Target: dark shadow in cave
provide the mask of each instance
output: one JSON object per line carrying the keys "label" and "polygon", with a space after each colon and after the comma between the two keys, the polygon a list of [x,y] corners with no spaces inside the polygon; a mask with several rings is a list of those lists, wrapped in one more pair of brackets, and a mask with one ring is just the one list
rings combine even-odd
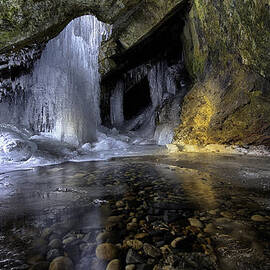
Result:
{"label": "dark shadow in cave", "polygon": [[[128,89],[135,87],[140,89],[140,86],[134,86],[134,79],[129,77],[127,72],[142,65],[146,65],[149,69],[159,61],[167,61],[169,68],[180,63],[184,66],[182,36],[186,16],[191,6],[188,1],[184,1],[182,5],[181,5],[156,27],[153,30],[146,38],[131,48],[125,51],[121,48],[122,44],[118,43],[118,53],[112,57],[117,67],[102,78],[101,85],[102,89],[101,94],[101,104],[100,102],[102,124],[111,128],[110,111],[110,99],[111,93],[119,80],[125,78],[125,87]],[[190,76],[184,67],[176,78],[180,91],[183,91],[182,95],[185,95],[186,90],[181,89],[181,81],[185,81],[187,90],[192,82]],[[148,98],[145,96],[139,99],[137,95],[133,102],[143,102]],[[126,111],[130,109],[124,109],[124,119],[127,120],[132,117]],[[145,104],[138,104],[137,107],[143,108]],[[127,108],[127,104],[123,106]],[[133,115],[134,118],[137,115]]]}
{"label": "dark shadow in cave", "polygon": [[129,89],[124,93],[123,107],[124,115],[125,120],[129,120],[133,118],[141,113],[148,107],[151,105],[151,97],[149,83],[147,78],[145,77],[143,80]]}
{"label": "dark shadow in cave", "polygon": [[124,50],[120,42],[118,44],[118,53],[111,58],[116,62],[117,68],[103,77],[103,83],[105,83],[135,67],[148,62],[166,58],[171,65],[175,64],[177,59],[182,56],[183,47],[181,35],[185,24],[186,15],[189,11],[191,7],[189,1],[185,1],[174,10],[157,26],[142,40],[127,50]]}

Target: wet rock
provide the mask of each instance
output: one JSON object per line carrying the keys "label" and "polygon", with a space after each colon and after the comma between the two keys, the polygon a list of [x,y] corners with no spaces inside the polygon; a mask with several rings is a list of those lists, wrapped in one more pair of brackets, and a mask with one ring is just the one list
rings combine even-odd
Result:
{"label": "wet rock", "polygon": [[216,223],[221,225],[230,223],[231,221],[232,220],[224,217],[220,218],[215,219]]}
{"label": "wet rock", "polygon": [[94,253],[95,255],[96,245],[92,244],[87,244],[81,252],[81,260],[85,258],[93,258]]}
{"label": "wet rock", "polygon": [[49,269],[50,270],[72,270],[74,269],[72,261],[67,257],[62,256],[62,257],[55,258],[51,263]]}
{"label": "wet rock", "polygon": [[39,262],[32,266],[29,270],[48,270],[49,268],[49,264],[50,266],[49,262],[43,261],[41,262]]}
{"label": "wet rock", "polygon": [[41,235],[41,239],[42,238],[47,240],[52,233],[53,233],[53,229],[51,228],[46,228],[42,231]]}
{"label": "wet rock", "polygon": [[136,270],[152,270],[153,268],[153,266],[152,265],[144,264],[140,264],[136,265]]}
{"label": "wet rock", "polygon": [[131,220],[132,223],[137,223],[137,218],[132,218],[132,222]]}
{"label": "wet rock", "polygon": [[62,236],[66,234],[68,232],[69,232],[72,226],[72,223],[67,222],[65,223],[58,223],[54,224],[51,228],[54,233],[59,235]]}
{"label": "wet rock", "polygon": [[57,239],[61,240],[61,236],[58,234],[52,233],[49,237],[49,243],[53,240]]}
{"label": "wet rock", "polygon": [[110,216],[106,221],[106,222],[105,226],[107,231],[111,231],[116,228],[121,228],[122,226],[122,222],[123,216]]}
{"label": "wet rock", "polygon": [[162,241],[157,241],[156,243],[156,247],[160,248],[161,247],[165,245],[165,241],[161,240]]}
{"label": "wet rock", "polygon": [[[90,269],[97,270],[105,270],[106,268],[106,264],[108,264],[104,261],[100,260],[96,258],[92,260],[90,264],[87,265],[86,270]],[[84,268],[83,270],[85,270]]]}
{"label": "wet rock", "polygon": [[168,210],[177,210],[181,209],[183,205],[179,203],[171,201],[159,201],[161,202],[157,202],[153,203],[153,208]]}
{"label": "wet rock", "polygon": [[50,241],[49,246],[51,249],[60,249],[62,247],[62,243],[60,239],[52,239],[54,240]]}
{"label": "wet rock", "polygon": [[143,239],[147,237],[148,236],[150,235],[146,233],[139,233],[135,235],[135,239]]}
{"label": "wet rock", "polygon": [[185,237],[178,237],[171,242],[171,246],[174,248],[179,248],[181,246],[181,242],[187,238]]}
{"label": "wet rock", "polygon": [[252,220],[256,222],[266,222],[267,220],[268,219],[260,215],[254,215],[251,217],[251,221]]}
{"label": "wet rock", "polygon": [[58,249],[53,249],[48,251],[46,259],[51,262],[52,261],[56,258],[61,256],[62,255]]}
{"label": "wet rock", "polygon": [[146,242],[143,246],[143,247],[145,254],[151,257],[155,258],[160,256],[161,254],[161,253],[160,249],[157,248],[147,243]]}
{"label": "wet rock", "polygon": [[118,252],[117,248],[112,244],[108,243],[103,243],[105,244],[100,244],[96,249],[96,257],[101,260],[109,261],[117,258]]}
{"label": "wet rock", "polygon": [[109,261],[111,262],[107,265],[106,270],[120,270],[121,266],[120,261],[121,260],[115,259],[111,261]]}
{"label": "wet rock", "polygon": [[151,223],[158,220],[161,220],[163,218],[160,216],[152,216],[148,215],[147,217],[146,215],[146,221],[149,223]]}
{"label": "wet rock", "polygon": [[171,213],[167,211],[166,210],[163,216],[163,218],[164,222],[168,223],[172,223],[173,222],[181,219],[182,218],[182,214]]}
{"label": "wet rock", "polygon": [[245,216],[248,211],[247,209],[241,209],[237,211],[237,214],[241,216]]}
{"label": "wet rock", "polygon": [[115,223],[113,224],[118,223],[122,222],[123,218],[123,216],[119,215],[121,216],[111,216],[107,218],[106,222],[109,223]]}
{"label": "wet rock", "polygon": [[72,236],[67,238],[66,237],[63,241],[63,244],[66,245],[76,240],[76,237]]}
{"label": "wet rock", "polygon": [[135,270],[136,268],[137,267],[133,264],[128,264],[130,265],[126,265],[125,270]]}
{"label": "wet rock", "polygon": [[125,203],[124,202],[120,200],[121,201],[117,201],[115,205],[116,205],[117,208],[124,207],[125,205]]}
{"label": "wet rock", "polygon": [[68,243],[64,248],[64,250],[73,261],[74,262],[75,262],[79,261],[80,257],[80,246],[83,242],[79,239],[73,241]]}
{"label": "wet rock", "polygon": [[217,215],[219,211],[216,209],[212,210],[209,210],[209,214],[212,215]]}
{"label": "wet rock", "polygon": [[202,222],[195,218],[191,218],[187,219],[189,220],[191,226],[201,228],[203,228],[203,226]]}
{"label": "wet rock", "polygon": [[95,234],[92,232],[87,233],[82,239],[84,242],[90,242],[94,241],[95,237]]}
{"label": "wet rock", "polygon": [[91,253],[95,250],[96,246],[94,243],[88,243],[86,244],[84,243],[80,245],[80,249],[82,252],[82,257],[87,256],[89,255],[87,254],[93,254]]}
{"label": "wet rock", "polygon": [[114,242],[115,238],[113,233],[109,232],[102,232],[98,234],[96,238],[96,241],[98,244],[106,242]]}
{"label": "wet rock", "polygon": [[145,262],[144,258],[140,255],[134,250],[133,249],[129,249],[126,257],[126,264],[134,264],[143,263]]}
{"label": "wet rock", "polygon": [[214,224],[210,223],[209,225],[208,223],[204,229],[204,233],[205,232],[210,234],[215,232],[216,230],[216,226]]}
{"label": "wet rock", "polygon": [[127,240],[126,242],[127,246],[132,248],[136,250],[138,250],[142,248],[143,247],[143,243],[141,241],[137,240]]}
{"label": "wet rock", "polygon": [[89,256],[85,257],[83,257],[80,261],[75,267],[76,270],[84,270],[93,269],[91,268],[90,267],[90,266],[92,263],[93,258],[92,258]]}
{"label": "wet rock", "polygon": [[32,244],[32,250],[33,254],[38,254],[45,255],[47,251],[47,241],[41,238],[37,238],[39,239],[35,239]]}
{"label": "wet rock", "polygon": [[162,254],[166,254],[167,252],[171,250],[169,246],[167,245],[165,245],[160,248],[160,249],[162,253]]}
{"label": "wet rock", "polygon": [[126,196],[122,199],[125,201],[132,202],[136,201],[136,197],[131,195],[127,196]]}
{"label": "wet rock", "polygon": [[137,229],[138,228],[138,224],[136,223],[131,222],[127,224],[126,229],[129,231],[133,231]]}
{"label": "wet rock", "polygon": [[27,259],[27,263],[31,265],[33,265],[41,261],[44,261],[44,257],[42,255],[38,254],[33,256],[32,256]]}
{"label": "wet rock", "polygon": [[233,216],[230,212],[226,211],[224,211],[220,213],[220,215],[226,218],[232,219],[233,217]]}
{"label": "wet rock", "polygon": [[142,228],[146,223],[146,221],[144,220],[140,220],[139,223],[139,224]]}

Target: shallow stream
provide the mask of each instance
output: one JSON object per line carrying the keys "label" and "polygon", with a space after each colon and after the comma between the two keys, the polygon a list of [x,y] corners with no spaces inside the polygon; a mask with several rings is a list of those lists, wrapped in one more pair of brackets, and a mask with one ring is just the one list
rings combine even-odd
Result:
{"label": "shallow stream", "polygon": [[[0,220],[1,224],[0,241],[0,270],[31,269],[48,270],[50,262],[56,257],[65,255],[70,258],[76,270],[96,269],[105,270],[109,260],[119,259],[123,270],[127,266],[134,269],[270,269],[270,158],[225,155],[217,154],[177,154],[179,155],[118,158],[107,161],[76,163],[69,162],[64,164],[3,173],[0,177]],[[111,256],[97,252],[97,247],[106,248],[102,243],[112,244],[111,249],[116,251]]]}

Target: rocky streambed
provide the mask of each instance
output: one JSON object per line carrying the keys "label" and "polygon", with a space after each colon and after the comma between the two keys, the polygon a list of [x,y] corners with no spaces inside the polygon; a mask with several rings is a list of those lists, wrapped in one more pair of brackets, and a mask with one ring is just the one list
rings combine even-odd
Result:
{"label": "rocky streambed", "polygon": [[270,269],[270,190],[270,169],[266,165],[270,160],[266,158],[228,156],[204,154],[184,154],[171,157],[152,157],[117,159],[109,162],[68,163],[61,165],[7,173],[0,176],[1,193],[0,204],[1,211],[0,256],[0,269],[63,270],[82,270],[153,269],[158,270],[183,269]]}

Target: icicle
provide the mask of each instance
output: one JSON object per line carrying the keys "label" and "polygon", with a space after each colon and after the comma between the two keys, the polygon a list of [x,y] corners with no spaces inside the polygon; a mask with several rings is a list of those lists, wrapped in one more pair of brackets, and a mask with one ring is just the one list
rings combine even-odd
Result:
{"label": "icicle", "polygon": [[116,85],[116,86],[111,96],[110,100],[110,104],[111,108],[110,109],[111,121],[112,125],[118,127],[122,125],[123,125],[124,121],[123,108],[123,100],[124,88],[124,84],[122,80],[120,80]]}

